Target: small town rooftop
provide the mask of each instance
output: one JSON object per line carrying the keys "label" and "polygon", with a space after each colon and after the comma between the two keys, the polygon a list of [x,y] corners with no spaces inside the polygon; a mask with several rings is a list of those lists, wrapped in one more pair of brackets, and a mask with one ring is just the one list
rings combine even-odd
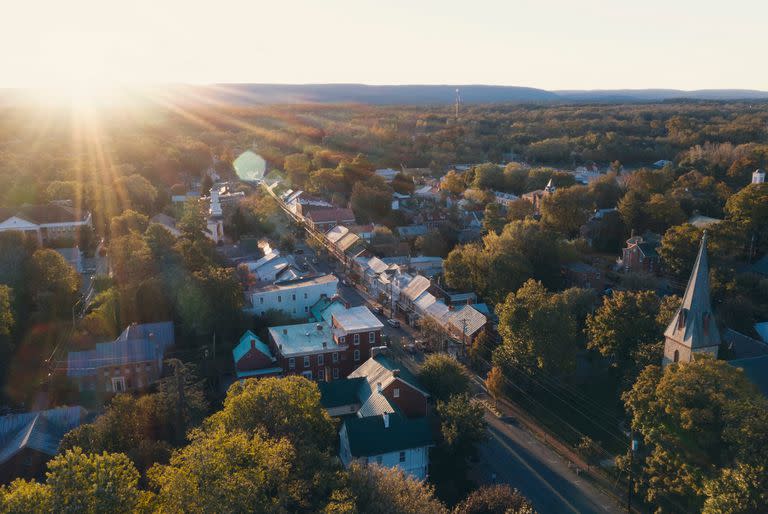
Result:
{"label": "small town rooftop", "polygon": [[308,323],[293,325],[276,326],[268,329],[270,336],[279,349],[281,354],[286,357],[316,353],[322,353],[334,349],[342,350],[347,347],[334,342],[332,328],[325,322],[318,323]]}
{"label": "small town rooftop", "polygon": [[335,312],[333,316],[336,325],[347,332],[355,332],[379,329],[383,328],[383,324],[379,320],[366,306],[359,306]]}

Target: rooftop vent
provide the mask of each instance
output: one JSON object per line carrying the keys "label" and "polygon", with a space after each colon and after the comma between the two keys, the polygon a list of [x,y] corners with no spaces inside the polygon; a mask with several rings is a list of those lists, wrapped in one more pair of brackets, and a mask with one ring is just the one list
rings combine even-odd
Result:
{"label": "rooftop vent", "polygon": [[320,323],[319,322],[316,326],[316,328],[318,331],[322,331],[323,329],[323,325]]}

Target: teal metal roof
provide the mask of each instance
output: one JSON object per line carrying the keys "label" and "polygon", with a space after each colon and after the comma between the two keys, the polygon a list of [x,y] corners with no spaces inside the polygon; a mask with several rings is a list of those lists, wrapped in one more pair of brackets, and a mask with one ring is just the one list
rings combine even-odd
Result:
{"label": "teal metal roof", "polygon": [[269,368],[255,370],[241,371],[237,371],[237,378],[239,379],[269,375],[278,374],[282,373],[283,369],[279,367],[275,367]]}
{"label": "teal metal roof", "polygon": [[232,350],[235,364],[251,349],[251,340],[255,340],[255,346],[259,351],[263,353],[274,361],[276,361],[268,346],[258,338],[258,336],[248,329],[241,337],[237,346]]}
{"label": "teal metal roof", "polygon": [[434,441],[427,418],[419,418],[409,419],[399,415],[389,415],[389,427],[385,428],[383,416],[379,416],[360,418],[349,418],[344,421],[350,446],[351,454],[356,457],[373,456],[415,448],[432,446]]}

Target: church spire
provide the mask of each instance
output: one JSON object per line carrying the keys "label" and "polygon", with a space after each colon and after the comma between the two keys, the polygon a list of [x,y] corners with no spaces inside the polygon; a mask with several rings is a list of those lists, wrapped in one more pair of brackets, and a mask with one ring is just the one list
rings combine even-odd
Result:
{"label": "church spire", "polygon": [[695,263],[684,294],[680,307],[664,333],[665,341],[664,364],[681,360],[687,362],[693,359],[693,353],[701,352],[712,353],[716,357],[720,342],[720,335],[715,322],[710,301],[709,270],[707,247],[707,235],[705,230],[703,235]]}

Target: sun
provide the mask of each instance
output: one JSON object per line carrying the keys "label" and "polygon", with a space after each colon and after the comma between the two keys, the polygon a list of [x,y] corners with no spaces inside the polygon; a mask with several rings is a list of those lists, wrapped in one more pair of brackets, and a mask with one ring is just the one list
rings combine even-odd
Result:
{"label": "sun", "polygon": [[69,33],[66,37],[43,41],[39,48],[38,65],[46,71],[37,88],[45,100],[52,103],[65,104],[77,109],[108,106],[116,102],[123,96],[125,88],[132,82],[136,81],[137,77],[129,77],[116,59],[113,46],[100,40],[99,34],[88,33],[78,34]]}

